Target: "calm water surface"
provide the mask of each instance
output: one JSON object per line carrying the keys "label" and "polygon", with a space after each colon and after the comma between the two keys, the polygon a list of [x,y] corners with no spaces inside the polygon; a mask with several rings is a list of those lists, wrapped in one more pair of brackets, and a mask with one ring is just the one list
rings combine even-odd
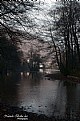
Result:
{"label": "calm water surface", "polygon": [[44,114],[48,116],[53,116],[51,115],[63,117],[67,115],[72,116],[76,116],[80,114],[80,84],[73,83],[71,82],[67,82],[64,80],[51,80],[50,78],[46,78],[41,74],[37,73],[39,74],[31,74],[24,78],[22,75],[21,78],[19,78],[8,80],[1,80],[0,83],[0,101],[2,101],[11,105],[13,105],[21,107],[23,106],[24,108],[24,110],[26,110],[29,112],[34,112],[40,114]]}

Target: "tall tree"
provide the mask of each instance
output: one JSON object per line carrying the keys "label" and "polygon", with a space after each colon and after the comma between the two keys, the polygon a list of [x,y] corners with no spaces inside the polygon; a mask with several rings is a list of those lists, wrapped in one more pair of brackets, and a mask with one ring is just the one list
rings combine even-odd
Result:
{"label": "tall tree", "polygon": [[[55,11],[51,11],[50,13],[51,17],[53,17],[54,18],[55,32],[53,28],[52,32],[53,30],[54,32],[55,39],[54,42],[55,40],[59,49],[60,55],[61,53],[60,58],[60,62],[57,63],[61,63],[58,65],[62,65],[63,69],[64,67],[63,71],[66,75],[72,73],[70,72],[74,69],[78,69],[79,68],[80,70],[80,51],[79,42],[80,44],[79,39],[79,31],[80,25],[79,27],[80,17],[80,3],[76,0],[75,1],[73,0],[68,1],[64,0],[62,0],[60,1],[60,5],[58,8],[57,6]],[[53,16],[54,12],[56,14]]]}
{"label": "tall tree", "polygon": [[[31,9],[33,7],[34,3],[33,1],[31,2],[27,0],[23,1],[25,0],[7,0],[9,1],[5,0],[6,1],[2,0],[0,2],[0,3],[0,73],[2,73],[3,75],[8,72],[7,71],[7,70],[14,71],[15,71],[20,64],[20,59],[21,59],[18,46],[18,43],[20,43],[18,36],[21,34],[24,35],[19,31],[18,30],[20,28],[20,27],[25,29],[25,25],[26,27],[30,26],[30,23],[31,21],[27,14],[27,11]],[[14,29],[18,29],[16,30]]]}

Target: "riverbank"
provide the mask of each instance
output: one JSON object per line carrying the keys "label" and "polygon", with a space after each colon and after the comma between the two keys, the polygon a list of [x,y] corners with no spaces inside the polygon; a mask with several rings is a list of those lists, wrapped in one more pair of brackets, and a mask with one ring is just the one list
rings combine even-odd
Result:
{"label": "riverbank", "polygon": [[57,117],[52,116],[54,117],[48,117],[44,115],[43,114],[39,115],[35,113],[32,113],[24,111],[23,107],[21,108],[7,105],[0,103],[0,121],[20,121],[24,120],[29,121],[80,121],[80,117],[70,119],[69,117],[68,117],[61,118]]}
{"label": "riverbank", "polygon": [[13,106],[8,105],[1,103],[0,104],[0,121],[19,121],[23,120],[30,121],[51,121],[49,118],[43,115],[37,115],[36,113],[32,113],[24,111],[23,107],[21,108]]}
{"label": "riverbank", "polygon": [[45,75],[45,78],[46,76],[49,80],[51,77],[52,80],[56,80],[54,79],[59,80],[64,80],[77,83],[80,83],[80,77],[72,76],[70,75],[66,76],[62,75],[59,71],[58,73],[48,74]]}
{"label": "riverbank", "polygon": [[[12,106],[11,108],[11,106],[0,103],[0,121],[16,121],[20,120],[19,121],[24,120],[28,121],[26,120],[31,121],[56,121],[56,119],[51,117],[52,118],[50,118],[46,116],[41,114],[42,115],[35,114],[37,113],[32,113],[24,111],[23,107],[21,108]],[[59,118],[58,120],[60,121]]]}

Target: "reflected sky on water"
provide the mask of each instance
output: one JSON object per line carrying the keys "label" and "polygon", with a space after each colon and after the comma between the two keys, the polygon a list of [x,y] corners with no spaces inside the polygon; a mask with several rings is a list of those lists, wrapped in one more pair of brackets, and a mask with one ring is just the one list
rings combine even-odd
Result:
{"label": "reflected sky on water", "polygon": [[29,111],[27,112],[32,112],[40,114],[44,114],[48,116],[53,116],[51,115],[63,117],[67,115],[68,117],[72,116],[76,116],[79,115],[80,111],[80,84],[77,84],[75,83],[58,80],[53,80],[49,78],[45,77],[38,73],[33,73],[35,74],[29,74],[25,77],[21,76],[21,78],[10,79],[6,80],[1,80],[0,83],[0,101],[7,103],[11,105],[19,106],[19,107],[23,106],[25,110]]}

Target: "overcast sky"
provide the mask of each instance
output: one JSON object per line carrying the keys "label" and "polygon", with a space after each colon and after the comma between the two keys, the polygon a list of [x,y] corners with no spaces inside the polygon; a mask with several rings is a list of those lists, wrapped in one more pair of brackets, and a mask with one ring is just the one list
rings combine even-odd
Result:
{"label": "overcast sky", "polygon": [[[30,18],[32,18],[32,19],[37,26],[38,27],[33,28],[32,32],[36,33],[36,34],[40,35],[41,32],[41,36],[44,36],[45,32],[44,34],[44,26],[48,26],[47,25],[46,21],[49,21],[49,23],[51,19],[49,15],[50,14],[48,14],[52,6],[53,9],[55,9],[55,1],[57,0],[40,0],[41,2],[39,6],[39,4],[36,5],[38,9],[33,9],[35,8],[31,9],[32,10],[28,12]],[[31,29],[28,29],[29,32],[31,32]],[[40,1],[38,0],[37,2],[37,3]]]}
{"label": "overcast sky", "polygon": [[[55,9],[55,4],[56,0],[36,0],[38,1],[33,0],[35,1],[34,4],[35,7],[33,7],[30,9],[25,12],[27,13],[22,14],[21,17],[22,20],[26,22],[23,22],[24,28],[19,24],[17,23],[18,24],[14,25],[14,27],[20,30],[24,30],[25,27],[26,32],[28,32],[32,34],[35,34],[41,37],[44,37],[46,33],[45,32],[45,27],[47,27],[49,23],[49,27],[50,25],[49,21],[50,22],[51,22],[51,18],[48,13],[49,13],[49,12],[51,8],[54,9]],[[30,27],[28,27],[27,16],[32,20],[33,24],[34,25],[36,26],[33,27],[28,28]],[[32,23],[29,24],[31,27]]]}

